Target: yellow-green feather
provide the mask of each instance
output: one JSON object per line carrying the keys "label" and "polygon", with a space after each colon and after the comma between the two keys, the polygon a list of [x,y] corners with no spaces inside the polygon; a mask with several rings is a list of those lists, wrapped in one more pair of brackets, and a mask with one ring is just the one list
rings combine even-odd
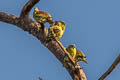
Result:
{"label": "yellow-green feather", "polygon": [[[60,22],[61,21],[56,21],[57,23],[57,25],[54,21],[53,24],[51,24],[48,30],[49,32],[49,36],[53,36],[51,34],[52,31],[55,38],[56,37],[58,39],[59,39],[63,36],[65,29],[65,25]],[[55,29],[60,30],[58,32],[54,32]],[[61,28],[64,27],[64,30]]]}
{"label": "yellow-green feather", "polygon": [[86,57],[82,51],[78,50],[77,50],[75,59],[77,62],[82,61],[86,63],[89,63],[86,61]]}
{"label": "yellow-green feather", "polygon": [[39,13],[39,9],[37,8],[35,8],[33,13],[33,17],[36,22],[41,23],[46,23],[47,22],[52,23],[53,21],[52,20],[52,16],[48,13],[44,11],[41,11],[45,13]]}
{"label": "yellow-green feather", "polygon": [[74,59],[76,55],[76,48],[71,46],[70,44],[68,48],[66,48],[66,49],[73,58]]}

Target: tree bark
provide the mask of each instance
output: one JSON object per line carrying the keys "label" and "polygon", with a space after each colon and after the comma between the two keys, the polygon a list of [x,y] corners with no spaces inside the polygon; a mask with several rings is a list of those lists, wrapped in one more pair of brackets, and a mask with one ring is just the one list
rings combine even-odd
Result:
{"label": "tree bark", "polygon": [[[29,17],[29,13],[33,6],[38,2],[40,1],[38,0],[29,0],[25,5],[22,10],[20,16],[21,17],[14,16],[14,15],[3,12],[0,12],[0,21],[3,22],[14,25],[17,27],[21,28],[22,30],[26,31],[34,36],[39,40],[40,40],[41,43],[52,52],[61,63],[64,64],[64,55],[67,54],[69,54],[61,48],[61,45],[64,49],[64,47],[60,41],[56,41],[52,40],[50,42],[46,43],[45,42],[47,38],[48,32],[47,28],[43,25],[35,23],[37,22],[31,21],[33,20]],[[87,79],[84,72],[83,73],[83,68],[81,68],[78,64],[76,65],[80,68],[75,68],[75,65],[71,63],[66,63],[66,66],[65,67],[71,76],[73,80],[87,80]],[[70,58],[73,63],[75,62],[74,60]]]}

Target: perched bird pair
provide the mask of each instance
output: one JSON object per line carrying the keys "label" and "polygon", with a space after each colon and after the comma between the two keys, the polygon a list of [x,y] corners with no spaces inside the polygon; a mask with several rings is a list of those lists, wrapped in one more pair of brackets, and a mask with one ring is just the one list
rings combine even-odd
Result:
{"label": "perched bird pair", "polygon": [[[82,51],[76,49],[76,48],[75,44],[70,44],[72,45],[69,45],[66,49],[68,52],[76,62],[82,61],[88,64],[87,60],[86,62],[86,57]],[[65,55],[65,60],[63,61],[66,61],[67,60],[68,62],[68,59]]]}
{"label": "perched bird pair", "polygon": [[49,31],[48,36],[49,38],[54,37],[58,40],[61,38],[64,33],[65,29],[65,23],[62,21],[55,21],[55,23],[52,19],[52,16],[48,13],[44,11],[39,11],[39,9],[37,8],[35,8],[33,13],[33,17],[35,21],[39,23],[43,23],[43,24],[47,22],[50,24],[51,24],[48,30]]}
{"label": "perched bird pair", "polygon": [[[48,38],[53,38],[53,37],[57,39],[58,40],[61,38],[64,33],[65,29],[65,23],[62,21],[54,21],[52,20],[52,16],[48,13],[44,11],[39,11],[39,9],[37,8],[35,8],[33,13],[33,17],[36,22],[44,24],[44,23],[49,22],[47,23],[51,24],[49,28],[48,29],[49,33],[48,34]],[[86,63],[87,63],[85,55],[83,54],[84,53],[79,50],[76,50],[76,49],[75,45],[69,45],[67,49],[66,47],[66,49],[72,57],[76,62],[82,61]],[[67,57],[66,55],[65,60],[69,58]]]}

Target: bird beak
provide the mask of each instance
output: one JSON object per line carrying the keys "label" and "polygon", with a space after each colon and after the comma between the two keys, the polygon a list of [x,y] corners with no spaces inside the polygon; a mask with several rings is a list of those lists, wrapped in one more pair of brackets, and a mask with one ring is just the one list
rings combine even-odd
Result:
{"label": "bird beak", "polygon": [[85,60],[84,62],[87,64],[89,63]]}

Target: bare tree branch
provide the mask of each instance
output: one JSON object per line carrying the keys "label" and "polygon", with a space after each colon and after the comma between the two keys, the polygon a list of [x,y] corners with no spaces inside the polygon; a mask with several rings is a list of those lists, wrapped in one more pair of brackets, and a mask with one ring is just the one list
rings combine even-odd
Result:
{"label": "bare tree branch", "polygon": [[[29,13],[31,9],[39,0],[29,0],[23,8],[21,12],[20,17],[15,16],[7,13],[1,12],[0,13],[0,21],[3,22],[15,25],[20,28],[23,29],[23,30],[28,32],[34,36],[39,40],[40,40],[42,44],[50,50],[63,65],[64,63],[64,55],[67,54],[65,49],[65,52],[61,47],[61,45],[64,49],[64,47],[60,41],[57,42],[53,40],[47,43],[45,43],[48,33],[48,31],[44,25],[38,24],[30,19],[29,17]],[[76,69],[74,65],[71,63],[66,63],[66,66],[65,67],[73,79],[74,80],[87,80],[84,71],[83,73],[83,69],[78,65],[79,68]],[[73,61],[74,64],[74,60],[70,60]],[[59,44],[60,42],[60,46]]]}
{"label": "bare tree branch", "polygon": [[18,17],[7,13],[1,12],[0,13],[0,21],[5,22],[10,24],[17,25],[18,27],[19,19]]}
{"label": "bare tree branch", "polygon": [[29,0],[25,5],[22,10],[20,16],[22,18],[29,18],[29,13],[32,8],[36,3],[40,1],[41,0]]}
{"label": "bare tree branch", "polygon": [[116,67],[120,62],[120,54],[119,54],[115,61],[113,63],[110,67],[99,79],[100,80],[104,80]]}

